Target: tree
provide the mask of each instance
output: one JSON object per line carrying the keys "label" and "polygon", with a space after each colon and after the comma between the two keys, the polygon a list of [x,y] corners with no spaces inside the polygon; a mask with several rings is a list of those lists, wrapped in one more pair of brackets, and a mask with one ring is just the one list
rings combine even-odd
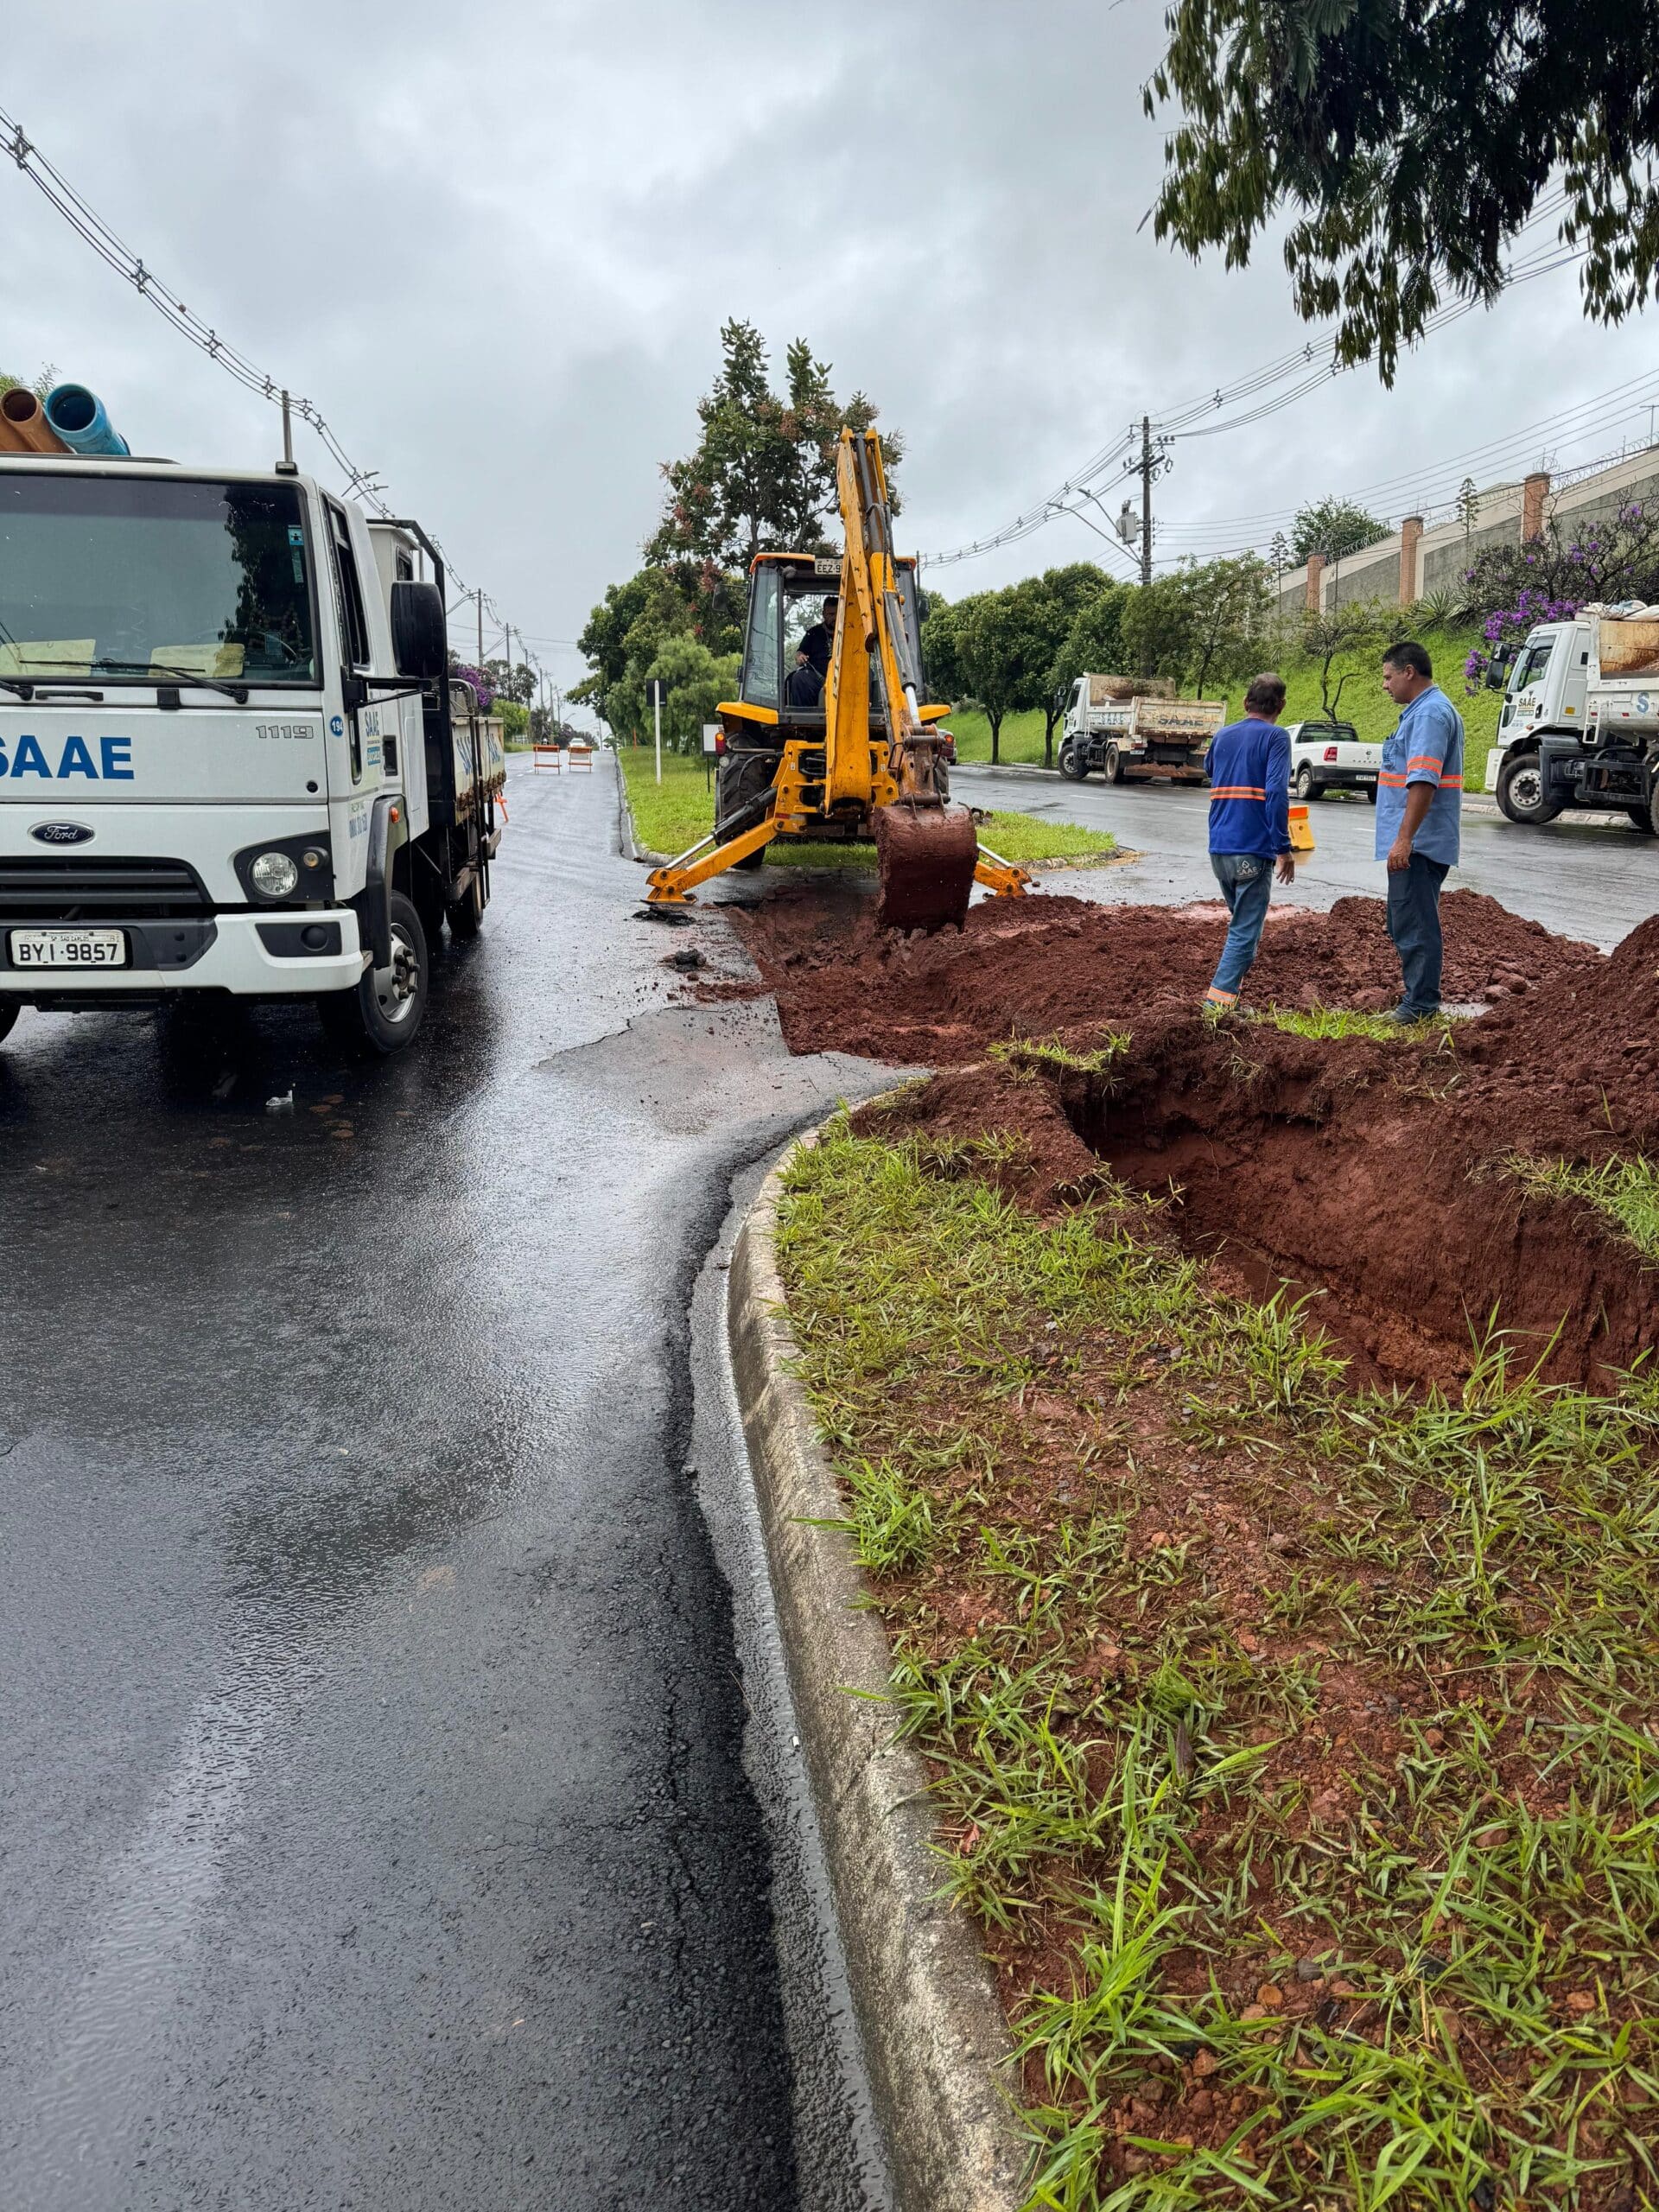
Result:
{"label": "tree", "polygon": [[671,638],[685,637],[709,650],[706,640],[696,635],[696,603],[687,594],[683,578],[674,569],[654,566],[642,570],[623,585],[609,587],[604,601],[594,609],[577,641],[594,673],[569,694],[573,702],[593,705],[619,739],[639,743],[648,733],[644,702],[644,683],[659,651]]}
{"label": "tree", "polygon": [[487,659],[483,667],[495,696],[527,708],[536,696],[537,680],[535,671],[527,664],[521,662],[511,665],[504,659]]}
{"label": "tree", "polygon": [[1245,672],[1257,655],[1271,607],[1268,566],[1258,556],[1248,552],[1190,565],[1181,575],[1192,604],[1192,658],[1187,672],[1193,689],[1202,697],[1212,681],[1225,682]]}
{"label": "tree", "polygon": [[1000,730],[1007,713],[1040,703],[1042,681],[1049,659],[1036,596],[1022,585],[979,594],[961,603],[957,613],[957,649],[961,677],[973,702],[984,712],[991,729],[991,763],[1000,760]]}
{"label": "tree", "polygon": [[477,697],[480,711],[488,713],[492,709],[495,696],[493,683],[486,671],[462,661],[452,652],[449,656],[449,673],[451,677],[469,683]]}
{"label": "tree", "polygon": [[1113,581],[1095,563],[1081,562],[1050,569],[1013,588],[1022,595],[1022,609],[1029,633],[1033,663],[1022,688],[1021,705],[1039,707],[1045,715],[1045,766],[1052,766],[1055,729],[1063,718],[1065,702],[1053,677],[1054,667],[1074,622],[1084,610],[1114,591]]}
{"label": "tree", "polygon": [[1167,141],[1166,176],[1154,209],[1154,232],[1194,256],[1220,247],[1230,268],[1247,264],[1255,243],[1293,210],[1283,248],[1297,312],[1306,320],[1337,316],[1336,359],[1350,364],[1375,355],[1384,383],[1392,383],[1400,348],[1419,336],[1444,295],[1491,302],[1505,283],[1506,250],[1558,173],[1568,194],[1560,235],[1586,250],[1580,285],[1586,314],[1615,323],[1649,298],[1659,256],[1659,105],[1652,88],[1659,0],[1168,0],[1166,55],[1146,88],[1147,113],[1177,101],[1182,119]]}
{"label": "tree", "polygon": [[1477,487],[1472,478],[1465,476],[1459,487],[1455,510],[1457,518],[1462,524],[1466,550],[1474,528],[1478,519],[1480,503]]}
{"label": "tree", "polygon": [[1325,719],[1335,720],[1344,685],[1361,671],[1357,665],[1344,670],[1332,690],[1332,664],[1340,655],[1357,656],[1368,648],[1380,648],[1384,640],[1381,610],[1372,603],[1350,601],[1329,609],[1308,609],[1301,619],[1300,641],[1301,650],[1311,658],[1319,659],[1322,710]]}
{"label": "tree", "polygon": [[1272,567],[1274,581],[1276,586],[1286,570],[1294,564],[1288,543],[1283,531],[1274,532],[1269,546],[1268,558]]}
{"label": "tree", "polygon": [[715,719],[716,704],[733,695],[738,675],[737,655],[716,656],[696,639],[683,633],[666,639],[643,676],[665,678],[669,687],[661,717],[664,747],[682,753],[699,751],[702,725]]}
{"label": "tree", "polygon": [[1389,536],[1389,525],[1356,503],[1332,495],[1304,506],[1296,513],[1289,547],[1296,563],[1304,563],[1315,555],[1330,560],[1340,560]]}
{"label": "tree", "polygon": [[1635,502],[1624,504],[1614,517],[1587,517],[1570,532],[1563,532],[1555,516],[1548,517],[1541,536],[1533,541],[1484,548],[1465,575],[1467,601],[1482,621],[1484,646],[1471,652],[1465,669],[1471,689],[1478,688],[1497,648],[1519,643],[1535,623],[1567,619],[1587,603],[1659,600],[1659,507]]}
{"label": "tree", "polygon": [[1083,607],[1075,616],[1046,676],[1046,700],[1056,702],[1057,719],[1064,715],[1065,702],[1077,679],[1084,674],[1120,672],[1123,653],[1122,614],[1132,592],[1122,584],[1109,583],[1107,589]]}
{"label": "tree", "polygon": [[[833,397],[830,365],[816,360],[806,340],[798,339],[786,350],[785,392],[772,391],[766,340],[753,326],[734,319],[721,330],[721,366],[712,390],[697,404],[702,434],[693,454],[663,467],[669,488],[662,522],[645,548],[646,561],[656,565],[688,560],[745,570],[762,550],[830,550],[825,524],[836,511],[836,446],[842,425],[862,430],[875,423],[877,410],[859,392],[843,406]],[[902,439],[890,433],[882,441],[889,481],[902,455]]]}
{"label": "tree", "polygon": [[966,688],[962,672],[960,655],[960,620],[963,603],[951,603],[935,592],[924,594],[920,623],[924,678],[929,700],[954,703]]}
{"label": "tree", "polygon": [[[42,369],[33,380],[28,380],[28,387],[38,399],[44,401],[58,380],[56,368],[49,365]],[[4,372],[0,372],[0,396],[23,385],[27,380]]]}
{"label": "tree", "polygon": [[1189,661],[1193,641],[1193,602],[1177,571],[1128,590],[1120,624],[1123,657],[1134,664],[1132,672],[1143,676],[1165,677],[1179,682]]}

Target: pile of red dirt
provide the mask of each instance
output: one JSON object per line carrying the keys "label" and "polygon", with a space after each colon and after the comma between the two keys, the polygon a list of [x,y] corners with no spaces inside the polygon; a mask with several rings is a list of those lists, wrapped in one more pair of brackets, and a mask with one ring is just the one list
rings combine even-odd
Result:
{"label": "pile of red dirt", "polygon": [[[1505,1166],[1512,1153],[1581,1161],[1659,1153],[1659,917],[1642,925],[1610,956],[1553,935],[1485,898],[1460,890],[1444,899],[1446,999],[1486,1005],[1480,1019],[1387,1040],[1317,1039],[1238,1020],[1211,1028],[1197,1011],[1224,927],[1217,910],[1100,906],[1051,897],[977,906],[964,933],[906,946],[878,935],[862,913],[830,911],[809,896],[769,903],[744,930],[793,1050],[836,1049],[946,1071],[898,1108],[897,1121],[944,1136],[1005,1133],[995,1171],[1014,1194],[1038,1206],[1076,1204],[1105,1167],[1145,1189],[1175,1192],[1168,1224],[1191,1249],[1222,1257],[1237,1287],[1317,1293],[1317,1317],[1373,1371],[1410,1381],[1451,1380],[1493,1320],[1554,1377],[1602,1384],[1659,1348],[1659,1276],[1603,1217],[1580,1203],[1532,1195]],[[1325,913],[1280,910],[1247,985],[1255,1005],[1388,1005],[1400,985],[1380,901],[1351,897]],[[1097,1054],[1106,1032],[1128,1033],[1127,1048],[1094,1070],[1039,1053],[1024,1067],[988,1049],[1014,1037],[1058,1039],[1078,1055]]]}
{"label": "pile of red dirt", "polygon": [[[1058,895],[984,902],[971,909],[965,931],[906,942],[876,928],[868,903],[838,906],[806,890],[772,899],[738,924],[766,990],[776,994],[785,1039],[795,1052],[836,1049],[901,1063],[937,1065],[977,1058],[996,1039],[1142,1023],[1149,1014],[1197,1007],[1211,978],[1227,924],[1223,907],[1106,906]],[[1246,990],[1249,1003],[1385,1007],[1399,996],[1399,969],[1379,899],[1349,897],[1325,913],[1281,906],[1274,910]],[[1559,938],[1480,894],[1458,890],[1441,902],[1446,944],[1446,995],[1450,1001],[1491,1003],[1570,976],[1588,977],[1605,963],[1595,950]]]}

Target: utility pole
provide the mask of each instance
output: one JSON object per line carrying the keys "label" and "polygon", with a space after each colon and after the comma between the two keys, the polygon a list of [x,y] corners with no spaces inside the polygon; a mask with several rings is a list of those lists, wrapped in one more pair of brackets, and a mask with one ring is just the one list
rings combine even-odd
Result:
{"label": "utility pole", "polygon": [[483,593],[481,587],[474,590],[477,625],[477,652],[476,664],[481,675],[484,661],[482,601]]}
{"label": "utility pole", "polygon": [[1141,581],[1144,587],[1152,582],[1152,486],[1154,472],[1149,417],[1143,415],[1141,470],[1142,479],[1141,512]]}

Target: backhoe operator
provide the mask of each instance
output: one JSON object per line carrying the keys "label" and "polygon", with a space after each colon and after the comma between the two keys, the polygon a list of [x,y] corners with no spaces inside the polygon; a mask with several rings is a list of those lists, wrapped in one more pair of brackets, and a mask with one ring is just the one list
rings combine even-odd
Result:
{"label": "backhoe operator", "polygon": [[831,654],[839,601],[833,594],[822,601],[822,620],[804,632],[797,650],[796,663],[785,683],[785,697],[788,706],[810,710],[820,704]]}

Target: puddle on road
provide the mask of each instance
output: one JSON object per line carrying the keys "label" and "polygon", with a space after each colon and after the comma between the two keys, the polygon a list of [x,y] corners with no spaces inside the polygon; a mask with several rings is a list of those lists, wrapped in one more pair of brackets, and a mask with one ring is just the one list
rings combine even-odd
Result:
{"label": "puddle on road", "polygon": [[728,1004],[664,1007],[641,1014],[620,1031],[550,1056],[537,1064],[537,1072],[550,1075],[604,1104],[607,1113],[637,1118],[663,1134],[693,1136],[721,1126],[751,1124],[821,1109],[825,1092],[862,1097],[907,1074],[842,1053],[793,1057],[783,1039],[774,1004],[770,999]]}

